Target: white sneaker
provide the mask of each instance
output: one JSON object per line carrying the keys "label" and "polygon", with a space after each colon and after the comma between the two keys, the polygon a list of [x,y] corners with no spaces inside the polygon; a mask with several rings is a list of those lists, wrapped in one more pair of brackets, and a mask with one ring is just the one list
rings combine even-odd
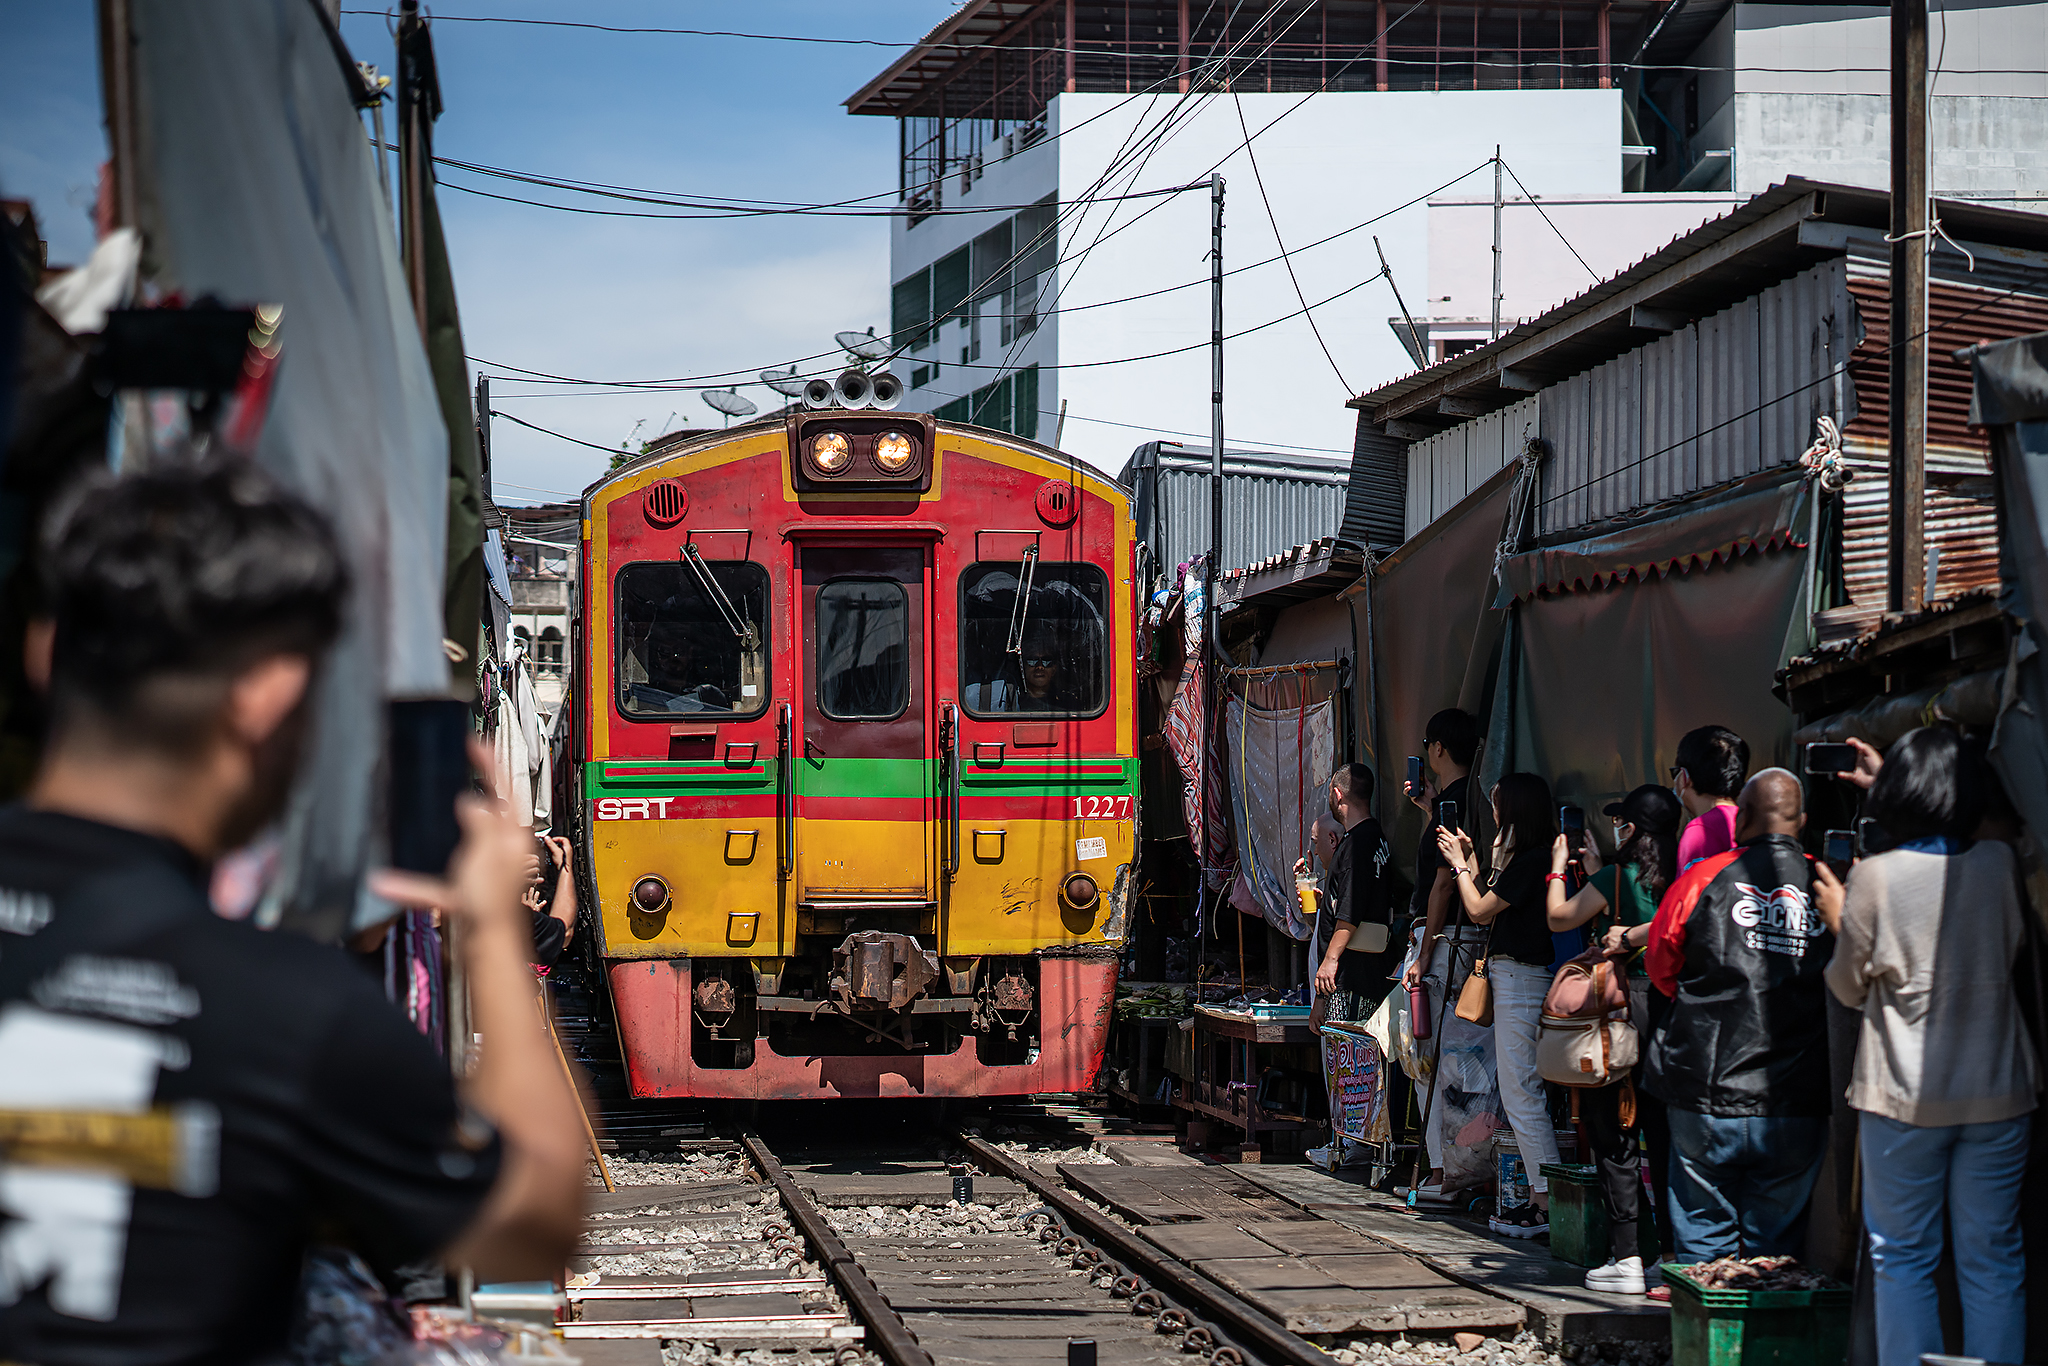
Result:
{"label": "white sneaker", "polygon": [[1340,1165],[1345,1168],[1370,1166],[1375,1156],[1374,1149],[1367,1145],[1355,1143],[1347,1143],[1342,1154]]}
{"label": "white sneaker", "polygon": [[1646,1280],[1643,1265],[1639,1255],[1617,1261],[1613,1260],[1588,1272],[1584,1282],[1586,1289],[1610,1293],[1640,1295],[1646,1292]]}

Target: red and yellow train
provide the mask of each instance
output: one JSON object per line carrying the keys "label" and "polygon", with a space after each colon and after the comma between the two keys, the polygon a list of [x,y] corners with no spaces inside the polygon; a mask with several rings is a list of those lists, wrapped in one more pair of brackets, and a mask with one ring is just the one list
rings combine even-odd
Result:
{"label": "red and yellow train", "polygon": [[1085,1090],[1099,1069],[1131,903],[1138,791],[1134,683],[1135,537],[1126,493],[1047,447],[992,431],[909,413],[831,407],[691,438],[623,467],[585,493],[582,512],[576,755],[597,954],[614,1009],[632,1095],[646,1097],[822,1098],[978,1096]]}

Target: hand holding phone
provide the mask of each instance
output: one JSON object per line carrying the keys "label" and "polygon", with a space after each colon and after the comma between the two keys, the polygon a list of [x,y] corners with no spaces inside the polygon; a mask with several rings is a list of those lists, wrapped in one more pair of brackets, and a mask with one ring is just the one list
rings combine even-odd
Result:
{"label": "hand holding phone", "polygon": [[1446,830],[1455,831],[1460,829],[1460,820],[1459,803],[1454,799],[1441,799],[1436,803],[1434,817],[1436,825]]}
{"label": "hand holding phone", "polygon": [[1566,804],[1559,807],[1559,824],[1568,847],[1575,857],[1582,851],[1586,843],[1585,814],[1581,807]]}
{"label": "hand holding phone", "polygon": [[1856,836],[1854,831],[1845,829],[1828,830],[1824,835],[1823,861],[1836,866],[1837,871],[1846,870],[1856,859]]}
{"label": "hand holding phone", "polygon": [[1855,771],[1860,757],[1855,746],[1845,743],[1810,743],[1805,748],[1805,771],[1810,776],[1833,776]]}

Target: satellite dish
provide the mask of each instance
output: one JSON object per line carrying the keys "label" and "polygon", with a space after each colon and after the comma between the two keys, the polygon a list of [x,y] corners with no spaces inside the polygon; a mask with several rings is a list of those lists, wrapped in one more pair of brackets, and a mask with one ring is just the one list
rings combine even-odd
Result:
{"label": "satellite dish", "polygon": [[760,372],[760,381],[775,392],[784,396],[794,398],[801,397],[805,388],[805,381],[796,377],[795,366],[783,371],[765,370]]}
{"label": "satellite dish", "polygon": [[886,342],[875,338],[874,330],[871,326],[865,333],[851,330],[835,333],[835,342],[850,353],[864,360],[880,360],[890,355],[890,347]]}
{"label": "satellite dish", "polygon": [[715,410],[729,417],[750,415],[758,411],[757,406],[753,401],[730,390],[708,390],[703,395],[704,401]]}

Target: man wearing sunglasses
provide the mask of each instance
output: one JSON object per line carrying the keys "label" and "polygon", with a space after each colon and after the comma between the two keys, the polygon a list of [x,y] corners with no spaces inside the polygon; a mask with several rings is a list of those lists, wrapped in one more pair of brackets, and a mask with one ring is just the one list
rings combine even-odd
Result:
{"label": "man wearing sunglasses", "polygon": [[1055,696],[1059,678],[1059,663],[1045,647],[1041,646],[1034,650],[1027,650],[1022,661],[1023,692],[1016,697],[1016,709],[1028,711],[1049,711],[1062,709]]}

